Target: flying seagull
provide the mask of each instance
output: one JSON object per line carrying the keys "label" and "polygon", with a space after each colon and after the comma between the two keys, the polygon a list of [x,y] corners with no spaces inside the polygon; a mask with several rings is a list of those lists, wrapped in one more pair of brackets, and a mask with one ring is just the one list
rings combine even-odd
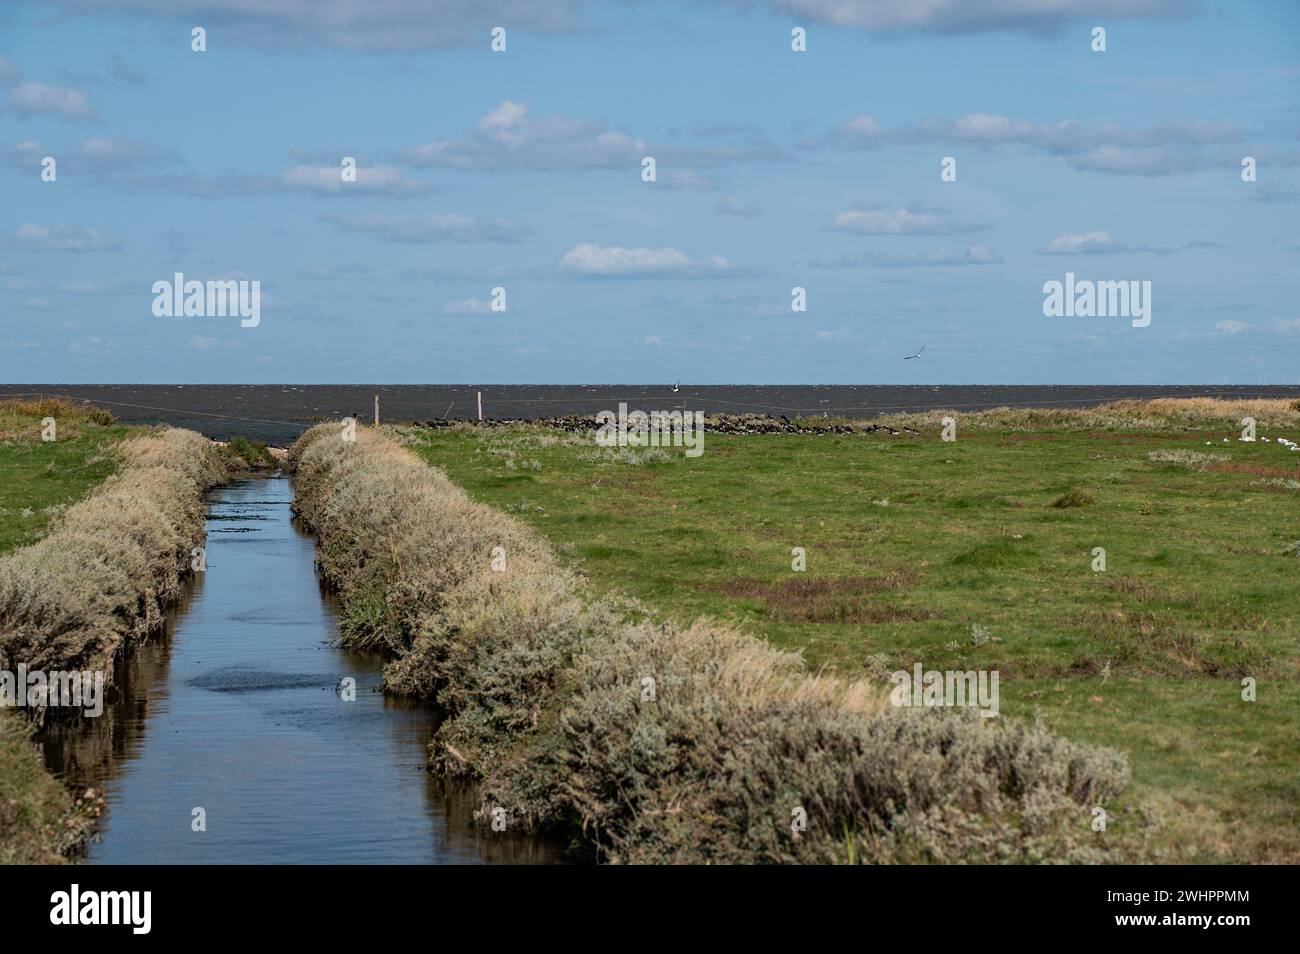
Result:
{"label": "flying seagull", "polygon": [[910,360],[919,358],[922,356],[925,349],[925,345],[923,344],[920,350],[915,354],[909,356],[905,356],[905,360]]}

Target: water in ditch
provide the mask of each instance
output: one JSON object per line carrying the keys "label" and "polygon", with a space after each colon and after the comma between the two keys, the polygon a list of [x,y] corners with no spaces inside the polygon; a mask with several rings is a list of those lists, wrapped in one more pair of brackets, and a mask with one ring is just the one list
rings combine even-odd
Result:
{"label": "water in ditch", "polygon": [[[206,566],[170,618],[166,635],[136,650],[118,671],[118,696],[100,718],[49,731],[43,746],[51,769],[105,793],[107,808],[85,858],[89,863],[542,863],[564,860],[555,845],[472,825],[473,793],[452,788],[425,771],[426,748],[435,717],[432,710],[386,697],[379,691],[381,659],[335,647],[337,608],[314,572],[314,542],[290,520],[291,483],[280,477],[236,481],[210,495]],[[351,703],[335,688],[346,676],[356,680],[356,698]]]}

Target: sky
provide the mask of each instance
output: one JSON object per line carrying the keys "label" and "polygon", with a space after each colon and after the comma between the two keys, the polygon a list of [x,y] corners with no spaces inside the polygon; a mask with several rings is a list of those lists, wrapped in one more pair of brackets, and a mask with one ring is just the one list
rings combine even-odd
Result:
{"label": "sky", "polygon": [[[697,0],[693,3],[349,0],[55,0],[10,0],[0,14],[0,383],[115,383],[1296,384],[1300,376],[1300,7],[1290,0]],[[180,272],[189,280],[258,281],[261,319],[253,328],[230,316],[155,316],[153,284]],[[1150,282],[1150,319],[1045,316],[1045,282],[1075,280]],[[356,181],[343,181],[343,157],[356,159]],[[807,310],[792,310],[792,289],[803,288]],[[1243,181],[1243,157],[1255,159],[1255,181]],[[494,27],[504,28],[505,50],[492,50]]]}

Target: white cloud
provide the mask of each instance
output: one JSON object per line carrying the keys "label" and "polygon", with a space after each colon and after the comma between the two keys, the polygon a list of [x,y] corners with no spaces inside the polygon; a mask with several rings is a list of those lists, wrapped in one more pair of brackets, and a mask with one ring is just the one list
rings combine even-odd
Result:
{"label": "white cloud", "polygon": [[1204,147],[1239,142],[1242,134],[1234,125],[1197,119],[1170,122],[1140,129],[1124,129],[1113,124],[1089,125],[1070,119],[1054,123],[1037,123],[991,114],[971,113],[955,121],[930,120],[888,128],[870,116],[859,115],[844,122],[813,144],[840,148],[873,148],[903,145],[981,146],[990,148],[1017,145],[1062,157],[1075,169],[1107,173],[1150,176],[1196,171],[1218,161],[1202,152]]}
{"label": "white cloud", "polygon": [[328,215],[323,217],[347,231],[371,234],[383,241],[402,243],[431,243],[445,241],[460,243],[487,242],[517,242],[532,234],[532,229],[525,225],[498,219],[489,220],[458,214],[448,214],[415,218],[403,218],[381,214],[369,214],[354,216]]}
{"label": "white cloud", "polygon": [[148,143],[117,137],[92,137],[70,146],[56,148],[31,139],[0,146],[0,163],[35,175],[41,168],[42,159],[47,156],[55,157],[60,180],[65,176],[132,190],[137,180],[137,170],[157,170],[184,162],[178,153]]}
{"label": "white cloud", "polygon": [[1251,328],[1250,324],[1234,319],[1220,321],[1215,324],[1215,330],[1228,335],[1235,335]]}
{"label": "white cloud", "polygon": [[1192,160],[1183,152],[1175,149],[1151,147],[1140,148],[1115,145],[1103,145],[1070,158],[1069,162],[1075,169],[1125,175],[1155,176],[1194,171],[1201,167],[1201,162]]}
{"label": "white cloud", "polygon": [[512,48],[517,33],[560,34],[575,31],[580,0],[472,0],[277,0],[267,3],[244,0],[53,0],[53,7],[73,12],[134,11],[153,22],[169,15],[187,31],[194,23],[220,22],[224,43],[238,43],[261,47],[279,47],[315,44],[354,50],[383,51],[435,49],[478,44],[486,52],[489,28],[497,23],[507,27]]}
{"label": "white cloud", "polygon": [[703,260],[693,260],[675,248],[627,248],[619,246],[599,246],[588,243],[580,243],[561,256],[557,266],[561,272],[577,276],[609,278],[670,277],[692,278],[697,277],[714,277],[734,272],[734,267],[725,259],[716,256]]}
{"label": "white cloud", "polygon": [[58,87],[34,81],[25,81],[10,89],[7,100],[8,109],[21,116],[27,117],[45,115],[52,116],[75,122],[94,121],[98,119],[98,114],[90,104],[84,91],[66,87]]}
{"label": "white cloud", "polygon": [[1188,0],[926,0],[922,2],[915,0],[729,0],[734,5],[761,6],[785,15],[825,25],[881,32],[908,32],[967,33],[1007,30],[1041,33],[1081,20],[1132,18],[1166,18],[1184,14],[1192,8]]}
{"label": "white cloud", "polygon": [[[354,50],[416,50],[478,45],[485,49],[489,25],[507,25],[513,45],[515,33],[562,34],[593,27],[583,12],[596,6],[577,0],[389,0],[280,0],[270,4],[243,0],[49,0],[55,10],[89,12],[111,9],[137,12],[154,20],[169,14],[188,28],[200,14],[220,22],[228,42],[275,47],[318,43]],[[1076,22],[1174,18],[1194,8],[1192,0],[821,0],[721,0],[726,7],[761,7],[793,21],[878,32],[970,33],[992,31],[1017,31],[1040,35]]]}
{"label": "white cloud", "polygon": [[407,178],[400,170],[387,166],[357,166],[355,182],[343,182],[340,165],[298,165],[285,170],[278,178],[278,183],[284,190],[328,194],[358,195],[367,194],[410,195],[429,191],[430,187],[427,183]]}
{"label": "white cloud", "polygon": [[1039,251],[1043,254],[1058,255],[1083,254],[1098,254],[1117,251],[1124,249],[1106,231],[1091,231],[1083,234],[1062,234],[1051,240]]}
{"label": "white cloud", "polygon": [[688,169],[672,169],[665,172],[659,172],[656,181],[649,184],[654,187],[663,189],[689,191],[712,191],[718,189],[720,185],[718,180]]}
{"label": "white cloud", "polygon": [[447,302],[440,308],[441,314],[452,315],[479,315],[492,314],[490,301],[471,298]]}
{"label": "white cloud", "polygon": [[360,263],[345,263],[331,266],[312,266],[299,274],[300,278],[323,281],[331,281],[345,279],[369,280],[375,276],[375,270],[372,266]]}
{"label": "white cloud", "polygon": [[862,235],[936,235],[975,231],[985,227],[974,223],[962,223],[953,221],[944,209],[926,207],[915,204],[909,207],[891,210],[875,205],[859,205],[835,215],[827,231],[844,231]]}
{"label": "white cloud", "polygon": [[62,223],[50,225],[27,224],[20,227],[8,242],[25,251],[50,251],[85,252],[109,250],[117,247],[119,242],[92,229]]}
{"label": "white cloud", "polygon": [[712,210],[715,214],[749,218],[756,217],[762,214],[762,209],[747,202],[735,196],[726,196],[721,198],[713,205]]}
{"label": "white cloud", "polygon": [[113,164],[143,160],[152,156],[154,147],[124,139],[116,139],[100,137],[92,137],[81,142],[70,150],[72,155],[94,162]]}
{"label": "white cloud", "polygon": [[1223,249],[1220,244],[1209,241],[1191,241],[1175,247],[1142,245],[1138,246],[1129,245],[1115,240],[1108,231],[1094,230],[1083,234],[1065,233],[1054,238],[1037,250],[1039,254],[1055,255],[1114,254],[1120,253],[1129,254],[1143,253],[1164,256],[1188,250],[1208,250]]}
{"label": "white cloud", "polygon": [[[218,198],[286,193],[298,193],[322,196],[412,196],[432,191],[431,184],[410,178],[396,167],[357,165],[355,182],[343,182],[339,163],[299,164],[272,175],[229,174],[207,178],[185,171],[170,173],[156,171],[163,163],[184,164],[178,155],[148,144],[119,139],[98,139],[82,142],[66,156],[68,167],[86,175],[97,175],[100,182],[130,193],[173,193],[199,198]],[[0,153],[0,158],[14,165],[30,163],[35,143],[16,145]],[[60,173],[64,168],[65,158],[60,157]],[[17,146],[25,146],[20,154]]]}
{"label": "white cloud", "polygon": [[524,169],[545,171],[619,168],[638,169],[642,157],[647,154],[645,142],[621,132],[610,131],[604,124],[553,116],[540,119],[530,118],[527,104],[504,100],[479,120],[472,131],[460,139],[433,141],[407,150],[403,156],[414,165],[472,170],[497,169]]}
{"label": "white cloud", "polygon": [[808,263],[811,267],[831,269],[867,266],[892,269],[920,267],[993,265],[1002,263],[1002,259],[988,246],[981,244],[973,244],[963,250],[942,249],[925,255],[897,255],[879,252],[869,252],[842,256],[836,260],[814,259]]}

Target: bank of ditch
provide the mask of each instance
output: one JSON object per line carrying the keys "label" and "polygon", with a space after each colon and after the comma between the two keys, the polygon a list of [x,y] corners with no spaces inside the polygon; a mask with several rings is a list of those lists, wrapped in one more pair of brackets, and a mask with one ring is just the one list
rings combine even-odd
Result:
{"label": "bank of ditch", "polygon": [[[162,427],[123,440],[113,448],[119,468],[85,498],[65,510],[45,537],[0,559],[0,671],[88,672],[103,673],[106,687],[111,685],[117,660],[135,642],[147,639],[162,629],[165,609],[178,598],[191,565],[192,549],[203,541],[205,490],[225,480],[227,467],[221,454],[205,437],[190,431]],[[22,717],[11,711],[0,711],[0,863],[50,863],[64,860],[89,833],[97,807],[94,801],[71,792],[45,771],[39,755],[30,744],[30,734],[55,714],[42,706],[27,706]]]}
{"label": "bank of ditch", "polygon": [[[321,574],[342,596],[344,641],[386,652],[385,689],[435,701],[445,715],[429,748],[433,768],[479,782],[481,818],[528,830],[570,833],[610,862],[768,863],[1130,861],[1146,857],[1147,816],[1124,795],[1130,776],[1122,754],[1069,742],[1037,725],[964,711],[892,708],[878,684],[806,672],[802,659],[718,621],[665,624],[639,604],[602,591],[560,564],[548,543],[523,523],[480,503],[380,430],[359,427],[350,441],[339,423],[312,427],[290,450],[298,515],[317,537]],[[1092,830],[1097,807],[1110,816],[1104,831]]]}

